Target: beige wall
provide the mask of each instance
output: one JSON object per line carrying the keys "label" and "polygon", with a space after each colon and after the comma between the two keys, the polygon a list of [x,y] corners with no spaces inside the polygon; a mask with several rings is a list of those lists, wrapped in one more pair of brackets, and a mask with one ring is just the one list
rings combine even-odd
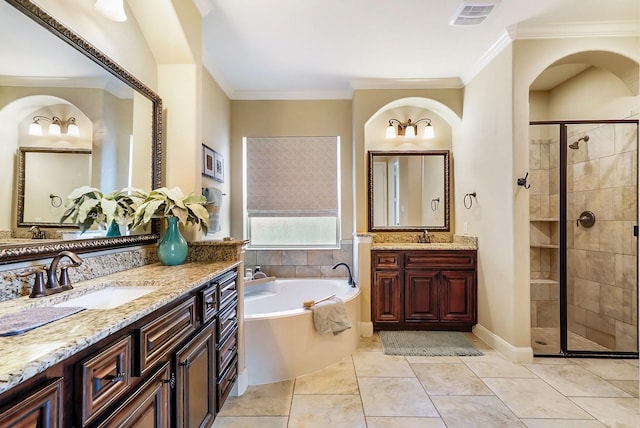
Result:
{"label": "beige wall", "polygon": [[[515,283],[515,271],[521,263],[517,257],[525,257],[527,272],[529,259],[528,248],[525,255],[514,254],[514,200],[519,197],[513,170],[512,107],[512,48],[508,46],[466,86],[462,137],[454,141],[454,154],[456,161],[454,171],[457,189],[456,208],[456,232],[463,234],[466,222],[469,234],[477,236],[479,241],[478,262],[478,322],[480,326],[507,343],[505,351],[517,359],[525,356],[529,343],[529,286]],[[463,206],[464,194],[476,191],[477,195],[470,210]]]}
{"label": "beige wall", "polygon": [[220,239],[227,236],[231,236],[231,172],[241,166],[231,164],[230,133],[231,102],[220,87],[207,71],[203,71],[202,110],[202,142],[209,147],[223,155],[225,166],[225,176],[223,184],[205,176],[201,176],[202,187],[214,187],[220,189],[224,194],[220,214],[220,231],[206,236],[202,239]]}
{"label": "beige wall", "polygon": [[231,167],[227,172],[231,180],[231,234],[236,238],[243,238],[242,203],[243,193],[242,164],[242,137],[308,136],[341,136],[341,166],[342,182],[341,193],[342,215],[342,239],[351,240],[353,231],[353,193],[352,182],[353,148],[352,141],[351,112],[352,104],[350,100],[315,100],[299,101],[231,101]]}

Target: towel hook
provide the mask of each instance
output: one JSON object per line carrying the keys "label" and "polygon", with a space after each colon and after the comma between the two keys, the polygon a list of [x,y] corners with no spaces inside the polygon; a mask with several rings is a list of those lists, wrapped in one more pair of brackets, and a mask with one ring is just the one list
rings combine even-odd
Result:
{"label": "towel hook", "polygon": [[524,178],[518,178],[517,180],[517,184],[518,186],[522,186],[526,189],[528,189],[532,186],[531,185],[527,183],[528,173],[529,172],[527,172]]}
{"label": "towel hook", "polygon": [[[466,209],[470,209],[472,207],[473,203],[473,198],[476,198],[476,192],[471,192],[473,193],[467,193],[464,197],[463,202]],[[467,204],[467,200],[469,201]]]}

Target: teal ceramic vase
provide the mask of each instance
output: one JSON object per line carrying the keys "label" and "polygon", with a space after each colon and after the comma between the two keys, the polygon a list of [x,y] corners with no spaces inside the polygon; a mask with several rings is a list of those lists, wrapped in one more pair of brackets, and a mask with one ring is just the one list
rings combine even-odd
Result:
{"label": "teal ceramic vase", "polygon": [[120,229],[118,223],[114,220],[113,220],[107,230],[106,237],[114,237],[121,236]]}
{"label": "teal ceramic vase", "polygon": [[163,265],[168,266],[180,265],[185,261],[187,254],[188,246],[187,242],[181,234],[178,225],[178,217],[167,217],[167,229],[158,247],[158,258]]}

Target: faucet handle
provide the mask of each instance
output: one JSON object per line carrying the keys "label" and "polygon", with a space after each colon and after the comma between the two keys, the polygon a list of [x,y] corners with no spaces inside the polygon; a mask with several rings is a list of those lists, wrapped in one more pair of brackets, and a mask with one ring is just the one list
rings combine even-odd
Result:
{"label": "faucet handle", "polygon": [[27,277],[33,275],[35,277],[31,292],[29,296],[31,298],[43,297],[47,295],[45,289],[45,282],[44,278],[45,266],[38,266],[22,273],[18,275],[22,277]]}
{"label": "faucet handle", "polygon": [[60,275],[59,280],[59,285],[63,287],[70,288],[68,289],[72,288],[68,273],[68,267],[70,266],[62,266]]}

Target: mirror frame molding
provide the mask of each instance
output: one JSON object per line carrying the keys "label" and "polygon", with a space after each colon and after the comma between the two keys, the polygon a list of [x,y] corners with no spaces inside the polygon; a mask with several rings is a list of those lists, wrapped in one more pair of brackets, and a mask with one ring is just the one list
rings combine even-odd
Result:
{"label": "mirror frame molding", "polygon": [[[162,157],[162,100],[157,94],[98,49],[55,19],[29,0],[4,0],[40,25],[106,70],[120,79],[134,90],[140,93],[152,102],[152,170],[151,185],[153,189],[160,187],[161,183]],[[0,247],[0,264],[4,264],[52,257],[65,250],[81,253],[120,248],[129,246],[155,244],[159,240],[160,224],[156,219],[152,224],[151,234],[107,238],[60,241],[49,243],[32,243]]]}
{"label": "mirror frame molding", "polygon": [[[429,230],[430,231],[450,231],[450,150],[425,150],[421,151],[368,151],[368,174],[367,178],[368,184],[368,198],[367,202],[368,216],[368,231],[373,232],[396,232],[419,231]],[[382,156],[429,156],[442,155],[444,159],[444,224],[443,226],[378,226],[374,227],[373,216],[373,159],[375,155]]]}

